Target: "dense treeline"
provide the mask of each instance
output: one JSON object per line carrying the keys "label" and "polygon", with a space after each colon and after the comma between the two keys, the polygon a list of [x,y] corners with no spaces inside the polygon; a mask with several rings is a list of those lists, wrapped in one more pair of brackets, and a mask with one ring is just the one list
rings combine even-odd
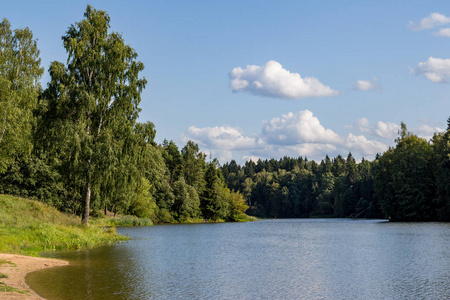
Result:
{"label": "dense treeline", "polygon": [[365,160],[357,163],[350,153],[345,160],[341,155],[331,159],[327,156],[319,163],[302,158],[293,158],[285,157],[279,160],[272,159],[256,162],[248,161],[241,167],[234,160],[222,166],[222,171],[230,189],[241,192],[247,200],[250,207],[249,213],[258,216],[275,218],[316,217],[350,217],[389,218],[393,220],[415,221],[422,220],[441,220],[450,221],[450,117],[447,130],[442,133],[436,133],[430,142],[407,131],[404,123],[395,147],[391,148],[372,162]]}
{"label": "dense treeline", "polygon": [[242,195],[230,191],[226,185],[218,164],[215,160],[208,162],[205,156],[193,142],[189,142],[180,150],[172,141],[157,145],[154,141],[156,132],[152,122],[142,123],[137,122],[142,91],[147,82],[140,74],[144,67],[137,54],[124,40],[120,34],[108,32],[110,19],[108,14],[88,6],[83,20],[71,25],[62,39],[68,56],[67,64],[54,61],[49,68],[50,80],[45,90],[40,87],[39,80],[43,73],[35,40],[29,28],[11,31],[9,22],[5,18],[0,26],[0,193],[31,197],[52,205],[63,211],[81,215],[83,224],[88,224],[90,214],[110,211],[150,218],[155,222],[180,222],[197,221],[203,219],[237,221],[248,219],[244,213],[248,207]]}

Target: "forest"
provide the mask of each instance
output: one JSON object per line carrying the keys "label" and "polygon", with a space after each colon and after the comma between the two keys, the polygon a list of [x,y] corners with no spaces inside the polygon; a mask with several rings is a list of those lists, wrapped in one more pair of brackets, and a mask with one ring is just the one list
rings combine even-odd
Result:
{"label": "forest", "polygon": [[180,149],[173,141],[155,142],[156,128],[151,122],[139,123],[141,94],[148,81],[139,75],[144,66],[134,49],[127,45],[121,34],[109,31],[111,17],[105,12],[88,6],[82,20],[69,26],[62,40],[67,56],[67,63],[53,61],[48,70],[50,80],[44,89],[40,83],[44,70],[41,66],[37,44],[30,29],[12,29],[6,18],[0,24],[0,193],[32,198],[49,204],[64,212],[79,215],[84,225],[88,225],[90,215],[112,214],[129,214],[163,223],[214,221],[244,221],[249,219],[248,215],[271,218],[342,217],[388,218],[394,221],[450,221],[450,118],[445,132],[435,134],[432,140],[428,141],[409,132],[403,123],[395,146],[371,161],[356,162],[351,153],[346,157],[325,158],[319,163],[303,157],[248,161],[241,167],[234,160],[221,166],[216,159],[208,158],[195,142],[190,141]]}
{"label": "forest", "polygon": [[409,132],[403,122],[394,147],[382,154],[378,154],[374,161],[363,160],[357,163],[350,152],[346,159],[341,156],[331,159],[327,156],[319,163],[301,157],[297,158],[284,157],[279,160],[260,160],[256,163],[248,161],[241,167],[234,161],[222,165],[222,172],[230,188],[243,194],[249,202],[250,208],[248,212],[253,215],[270,218],[346,217],[385,218],[395,221],[450,221],[450,119],[449,117],[447,131],[436,133],[430,142]]}
{"label": "forest", "polygon": [[82,20],[70,26],[62,38],[67,55],[67,64],[54,61],[48,71],[51,79],[44,90],[39,81],[44,71],[40,65],[39,50],[30,28],[12,30],[8,19],[3,19],[0,26],[0,193],[26,197],[39,200],[55,207],[61,211],[81,216],[83,225],[88,225],[90,215],[97,215],[109,212],[134,215],[143,218],[151,218],[154,223],[213,221],[243,221],[249,219],[245,212],[248,208],[242,195],[231,191],[226,185],[216,160],[208,160],[195,143],[189,142],[180,150],[171,140],[159,145],[154,142],[156,131],[152,122],[138,123],[141,94],[147,82],[140,74],[144,67],[135,50],[126,44],[122,36],[115,32],[109,32],[110,18],[107,13],[88,6]]}

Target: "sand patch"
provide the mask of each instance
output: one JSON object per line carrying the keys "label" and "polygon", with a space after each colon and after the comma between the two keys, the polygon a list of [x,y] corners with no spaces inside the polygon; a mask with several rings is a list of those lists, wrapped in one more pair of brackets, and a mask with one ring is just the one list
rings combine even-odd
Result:
{"label": "sand patch", "polygon": [[[59,266],[64,266],[69,264],[69,262],[61,260],[25,256],[10,254],[4,254],[0,253],[0,261],[5,261],[0,267],[0,277],[2,273],[8,277],[6,278],[0,278],[1,282],[10,287],[16,289],[16,291],[10,292],[3,292],[5,285],[0,284],[0,299],[4,300],[33,299],[43,299],[36,294],[25,282],[25,274],[41,269]],[[18,292],[23,290],[23,294]]]}

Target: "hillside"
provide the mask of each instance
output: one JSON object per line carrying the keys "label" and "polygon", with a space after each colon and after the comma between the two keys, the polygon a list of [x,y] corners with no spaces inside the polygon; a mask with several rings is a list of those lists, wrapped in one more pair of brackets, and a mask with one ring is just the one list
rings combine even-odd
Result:
{"label": "hillside", "polygon": [[113,228],[106,228],[99,226],[84,227],[80,225],[80,221],[79,217],[68,215],[60,212],[55,208],[37,201],[6,195],[0,195],[0,252],[22,254],[35,256],[40,252],[45,251],[71,249],[71,250],[89,248],[122,240],[126,240],[128,238],[118,235]]}

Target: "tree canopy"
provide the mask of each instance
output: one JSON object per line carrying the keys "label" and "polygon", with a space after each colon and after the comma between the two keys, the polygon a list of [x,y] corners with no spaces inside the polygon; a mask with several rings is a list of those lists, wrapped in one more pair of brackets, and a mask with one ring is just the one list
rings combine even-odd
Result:
{"label": "tree canopy", "polygon": [[30,29],[28,28],[12,30],[9,22],[6,18],[0,24],[0,173],[5,171],[14,161],[18,156],[27,157],[30,153],[32,148],[31,137],[31,132],[34,121],[33,114],[33,110],[36,107],[40,88],[39,80],[43,73],[43,68],[40,67],[39,51],[37,47],[37,43]]}
{"label": "tree canopy", "polygon": [[[137,54],[130,46],[126,45],[121,35],[115,32],[109,33],[110,17],[106,12],[96,10],[88,5],[83,20],[70,26],[66,34],[62,37],[68,57],[67,66],[58,62],[53,62],[49,70],[51,81],[43,95],[49,109],[42,117],[46,129],[53,127],[51,139],[60,143],[50,143],[56,150],[65,149],[61,159],[65,168],[70,168],[73,176],[78,177],[77,181],[84,186],[84,204],[83,223],[87,225],[89,217],[91,194],[101,183],[120,171],[123,164],[127,164],[133,153],[133,131],[140,110],[138,106],[141,99],[141,93],[145,86],[147,80],[138,76],[145,66],[137,59]],[[119,188],[121,179],[115,178],[116,188]]]}

